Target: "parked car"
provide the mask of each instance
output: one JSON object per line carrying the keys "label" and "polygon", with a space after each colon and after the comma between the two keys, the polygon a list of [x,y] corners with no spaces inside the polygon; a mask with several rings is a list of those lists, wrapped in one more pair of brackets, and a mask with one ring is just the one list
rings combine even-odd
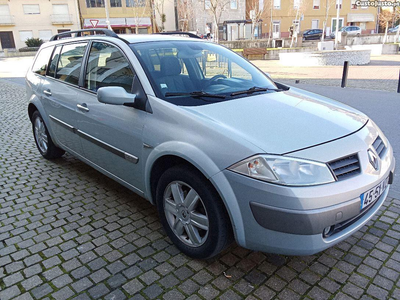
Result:
{"label": "parked car", "polygon": [[306,40],[317,40],[321,39],[323,32],[323,30],[319,29],[308,29],[310,30],[305,30],[303,33],[303,39]]}
{"label": "parked car", "polygon": [[[103,34],[63,39],[64,32],[42,45],[26,77],[29,118],[32,122],[34,139],[41,155],[47,159],[60,158],[66,151],[156,205],[162,225],[172,242],[185,254],[199,258],[212,257],[224,249],[234,238],[240,246],[254,250],[291,255],[309,255],[333,246],[356,232],[372,218],[384,203],[393,179],[395,161],[390,143],[378,126],[364,114],[348,106],[309,92],[277,83],[242,57],[224,47],[200,39],[161,35],[117,35],[111,31],[98,29],[89,31]],[[83,30],[67,34],[81,35]]]}
{"label": "parked car", "polygon": [[389,28],[388,31],[390,33],[396,33],[398,31],[399,25],[396,26],[392,28]]}
{"label": "parked car", "polygon": [[[339,29],[339,32],[348,32],[346,33],[350,36],[360,36],[361,34],[361,28],[357,26],[346,26]],[[335,38],[335,36],[336,32],[334,30],[330,35],[331,38]]]}

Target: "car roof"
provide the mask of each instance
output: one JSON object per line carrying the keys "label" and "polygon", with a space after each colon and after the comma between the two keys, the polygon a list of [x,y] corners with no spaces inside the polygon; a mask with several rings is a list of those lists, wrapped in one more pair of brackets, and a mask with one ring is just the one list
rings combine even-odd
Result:
{"label": "car roof", "polygon": [[69,36],[62,38],[50,40],[46,45],[63,43],[95,39],[102,39],[111,41],[117,39],[129,44],[134,43],[150,42],[159,41],[198,41],[207,42],[203,40],[198,38],[192,38],[184,36],[183,32],[182,35],[176,34],[115,34],[111,36],[103,34],[87,35],[71,37]]}

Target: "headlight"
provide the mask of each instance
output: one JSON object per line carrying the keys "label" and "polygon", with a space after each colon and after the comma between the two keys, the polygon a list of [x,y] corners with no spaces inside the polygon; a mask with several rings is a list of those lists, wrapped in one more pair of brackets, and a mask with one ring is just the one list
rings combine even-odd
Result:
{"label": "headlight", "polygon": [[316,185],[334,182],[335,179],[326,164],[302,159],[281,156],[269,155],[257,155],[235,164],[228,168],[229,170],[254,178],[265,181],[284,185],[293,186]]}

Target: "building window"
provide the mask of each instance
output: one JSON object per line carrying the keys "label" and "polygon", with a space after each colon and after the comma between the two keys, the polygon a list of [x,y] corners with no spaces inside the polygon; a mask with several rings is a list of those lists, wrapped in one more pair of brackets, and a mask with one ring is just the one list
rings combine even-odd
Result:
{"label": "building window", "polygon": [[320,9],[320,0],[313,0],[313,9]]}
{"label": "building window", "polygon": [[33,35],[32,31],[19,31],[20,39],[23,43],[24,42],[28,39],[32,38],[33,36]]}
{"label": "building window", "polygon": [[126,0],[126,6],[129,7],[142,7],[146,6],[146,0]]}
{"label": "building window", "polygon": [[230,8],[233,9],[237,9],[238,7],[237,0],[230,0]]}
{"label": "building window", "polygon": [[281,7],[281,0],[274,0],[273,5],[274,5],[274,9],[280,9]]}
{"label": "building window", "polygon": [[53,34],[52,35],[52,30],[39,30],[39,38],[43,40],[44,41],[49,41]]}
{"label": "building window", "polygon": [[122,0],[110,0],[111,7],[122,7]]}
{"label": "building window", "polygon": [[338,8],[338,4],[340,9],[342,8],[342,0],[336,0],[336,10]]}
{"label": "building window", "polygon": [[88,8],[99,7],[104,7],[104,0],[86,0],[86,5]]}
{"label": "building window", "polygon": [[40,14],[40,9],[39,4],[23,4],[23,8],[24,14]]}
{"label": "building window", "polygon": [[207,10],[211,8],[211,0],[205,0],[205,9]]}
{"label": "building window", "polygon": [[319,20],[317,19],[313,19],[312,22],[312,29],[319,29]]}

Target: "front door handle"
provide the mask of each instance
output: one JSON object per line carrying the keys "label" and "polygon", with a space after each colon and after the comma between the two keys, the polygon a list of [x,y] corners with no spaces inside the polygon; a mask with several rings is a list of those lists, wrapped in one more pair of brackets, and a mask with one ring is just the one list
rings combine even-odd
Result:
{"label": "front door handle", "polygon": [[52,94],[50,90],[44,90],[43,93],[47,96],[51,96]]}
{"label": "front door handle", "polygon": [[89,110],[89,109],[86,104],[87,103],[83,103],[81,104],[77,104],[78,109],[83,110],[81,111],[88,112]]}

